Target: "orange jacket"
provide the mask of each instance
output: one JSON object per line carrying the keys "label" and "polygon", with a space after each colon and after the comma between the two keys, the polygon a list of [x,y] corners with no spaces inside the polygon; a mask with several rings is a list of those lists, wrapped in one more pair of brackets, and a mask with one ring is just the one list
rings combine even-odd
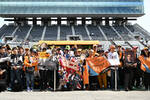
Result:
{"label": "orange jacket", "polygon": [[[38,61],[37,57],[34,56],[34,57],[25,56],[24,62],[24,66],[27,67],[33,67],[34,66],[35,67],[35,71],[39,70],[38,69],[37,67],[38,65]],[[29,62],[29,60],[30,60],[30,61]],[[33,63],[30,63],[31,62]]]}

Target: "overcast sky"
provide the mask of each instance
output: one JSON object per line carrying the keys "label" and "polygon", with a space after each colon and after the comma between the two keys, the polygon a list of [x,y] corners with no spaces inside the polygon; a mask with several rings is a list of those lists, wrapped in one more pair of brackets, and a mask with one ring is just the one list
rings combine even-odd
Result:
{"label": "overcast sky", "polygon": [[[138,18],[138,20],[132,23],[137,23],[143,27],[145,29],[150,32],[150,0],[144,0],[145,11],[145,15],[142,17]],[[1,17],[0,20],[0,27],[5,23],[7,22],[4,22],[2,18]]]}
{"label": "overcast sky", "polygon": [[144,0],[145,14],[143,17],[138,18],[137,23],[143,27],[145,29],[150,32],[150,0]]}

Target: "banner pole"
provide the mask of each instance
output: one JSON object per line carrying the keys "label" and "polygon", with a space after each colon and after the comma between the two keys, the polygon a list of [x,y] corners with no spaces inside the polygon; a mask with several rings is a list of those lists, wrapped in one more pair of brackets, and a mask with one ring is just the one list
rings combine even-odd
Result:
{"label": "banner pole", "polygon": [[115,65],[115,91],[117,91],[117,69]]}
{"label": "banner pole", "polygon": [[54,68],[54,91],[56,91],[56,70]]}

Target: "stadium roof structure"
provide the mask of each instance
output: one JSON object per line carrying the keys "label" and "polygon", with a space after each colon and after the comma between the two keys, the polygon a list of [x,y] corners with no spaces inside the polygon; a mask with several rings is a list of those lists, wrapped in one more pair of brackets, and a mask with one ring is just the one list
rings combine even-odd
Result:
{"label": "stadium roof structure", "polygon": [[3,17],[9,18],[12,17],[139,17],[143,15],[144,15],[144,5],[143,0],[0,0],[0,16]]}

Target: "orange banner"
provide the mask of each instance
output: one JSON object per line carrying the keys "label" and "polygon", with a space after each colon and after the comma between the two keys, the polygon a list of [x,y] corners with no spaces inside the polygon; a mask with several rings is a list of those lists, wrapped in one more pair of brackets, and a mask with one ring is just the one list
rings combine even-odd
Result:
{"label": "orange banner", "polygon": [[84,66],[83,67],[84,71],[83,72],[83,81],[84,85],[87,84],[89,84],[89,75],[88,71],[87,64]]}
{"label": "orange banner", "polygon": [[110,62],[109,64],[108,60],[103,57],[96,57],[92,58],[88,58],[86,59],[87,63],[96,73],[100,73],[108,67],[110,66]]}
{"label": "orange banner", "polygon": [[139,56],[139,60],[141,61],[141,68],[144,72],[148,69],[146,68],[150,69],[150,58],[141,56]]}
{"label": "orange banner", "polygon": [[83,80],[84,84],[89,84],[89,74],[88,69],[89,71],[88,67],[89,65],[91,69],[92,68],[96,73],[100,73],[104,70],[110,66],[110,63],[107,61],[108,60],[103,57],[95,57],[93,58],[87,58],[86,60],[86,64],[87,65],[83,66],[84,71],[83,72]]}

